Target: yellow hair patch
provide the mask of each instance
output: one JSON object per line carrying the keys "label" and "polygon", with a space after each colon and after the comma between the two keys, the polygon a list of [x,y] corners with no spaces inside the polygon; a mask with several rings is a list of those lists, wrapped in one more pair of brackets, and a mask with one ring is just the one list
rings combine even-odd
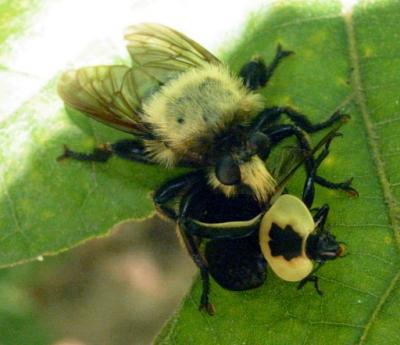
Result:
{"label": "yellow hair patch", "polygon": [[[276,185],[276,181],[266,168],[264,162],[257,156],[253,156],[251,160],[239,166],[241,174],[241,181],[251,189],[258,200],[263,203],[267,201],[270,195],[274,193]],[[222,184],[217,178],[214,170],[211,170],[208,175],[209,184],[215,189],[218,189],[228,197],[232,197],[237,194],[237,186],[230,186]]]}
{"label": "yellow hair patch", "polygon": [[[253,116],[263,108],[263,97],[246,89],[239,78],[233,76],[229,70],[222,65],[214,65],[210,64],[201,68],[194,68],[180,75],[163,86],[160,91],[155,93],[143,106],[144,114],[143,120],[151,125],[156,136],[166,143],[168,148],[180,158],[190,151],[201,151],[201,142],[212,142],[215,136],[233,123],[239,123],[244,124],[250,122]],[[163,155],[159,151],[163,151],[164,147],[148,149],[162,159]],[[168,154],[168,159],[165,163],[170,164],[171,160]]]}

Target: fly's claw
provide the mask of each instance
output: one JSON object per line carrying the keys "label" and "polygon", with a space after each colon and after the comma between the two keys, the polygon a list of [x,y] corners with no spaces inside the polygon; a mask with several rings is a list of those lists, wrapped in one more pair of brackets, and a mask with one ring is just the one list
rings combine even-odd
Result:
{"label": "fly's claw", "polygon": [[55,159],[59,162],[60,162],[71,157],[71,155],[72,151],[68,148],[68,146],[64,144],[64,150],[62,154]]}
{"label": "fly's claw", "polygon": [[276,51],[276,57],[279,59],[292,55],[296,54],[295,53],[294,51],[284,50],[283,49],[281,44],[278,44]]}

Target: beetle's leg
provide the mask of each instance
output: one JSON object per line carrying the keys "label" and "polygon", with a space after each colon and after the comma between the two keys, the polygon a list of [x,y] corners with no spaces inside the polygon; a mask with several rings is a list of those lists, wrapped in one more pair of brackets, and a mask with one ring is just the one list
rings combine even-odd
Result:
{"label": "beetle's leg", "polygon": [[298,112],[290,107],[270,107],[272,108],[267,108],[260,112],[256,118],[253,128],[256,130],[262,131],[269,127],[275,122],[284,114],[295,124],[302,129],[308,133],[312,133],[329,127],[339,121],[346,122],[350,119],[348,115],[336,112],[330,116],[327,120],[320,123],[314,124],[309,120],[307,116]]}
{"label": "beetle's leg", "polygon": [[322,296],[323,294],[319,287],[319,279],[315,274],[323,265],[325,263],[318,263],[318,264],[309,275],[302,280],[300,282],[297,288],[298,289],[302,289],[306,283],[311,282],[313,282],[316,290],[319,295]]}
{"label": "beetle's leg", "polygon": [[157,209],[160,213],[170,219],[175,221],[178,219],[178,215],[176,214],[175,210],[167,205],[168,202],[179,195],[186,189],[198,183],[202,182],[204,176],[202,171],[195,171],[176,178],[169,181],[156,190],[153,199]]}
{"label": "beetle's leg", "polygon": [[323,292],[320,290],[319,285],[319,278],[316,276],[312,274],[310,274],[300,282],[297,288],[298,289],[302,289],[305,285],[305,284],[309,282],[313,282],[317,293],[321,296],[323,296]]}
{"label": "beetle's leg", "polygon": [[102,145],[96,148],[90,153],[82,153],[71,150],[66,146],[64,146],[64,153],[57,158],[58,162],[59,161],[69,158],[81,161],[85,161],[106,162],[113,154],[121,158],[133,161],[150,164],[155,164],[147,154],[146,155],[145,148],[142,142],[137,140],[127,139],[124,140],[120,140],[112,144],[108,144]]}
{"label": "beetle's leg", "polygon": [[319,208],[317,209],[317,213],[313,216],[315,222],[321,230],[322,229],[323,229],[325,225],[327,217],[328,217],[329,209],[330,209],[328,204],[324,204]]}
{"label": "beetle's leg", "polygon": [[273,60],[270,65],[266,65],[262,58],[257,57],[250,61],[241,68],[239,75],[243,78],[243,82],[246,87],[251,90],[256,90],[260,88],[265,86],[282,59],[293,54],[293,51],[289,51],[283,50],[280,44],[278,44],[275,56]]}

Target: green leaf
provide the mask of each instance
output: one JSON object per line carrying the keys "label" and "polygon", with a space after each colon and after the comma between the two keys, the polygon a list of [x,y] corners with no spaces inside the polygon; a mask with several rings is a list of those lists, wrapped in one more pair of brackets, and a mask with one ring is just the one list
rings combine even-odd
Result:
{"label": "green leaf", "polygon": [[2,162],[0,178],[1,201],[0,212],[0,222],[2,226],[0,238],[0,265],[3,266],[57,252],[75,245],[84,240],[107,233],[115,224],[130,219],[141,219],[153,214],[153,204],[150,192],[170,177],[172,172],[160,167],[129,163],[113,158],[108,164],[83,164],[72,160],[59,163],[55,160],[62,152],[63,144],[67,143],[75,150],[89,150],[97,144],[128,136],[112,130],[86,117],[71,111],[74,124],[67,117],[52,82],[2,124],[2,150],[0,157]]}
{"label": "green leaf", "polygon": [[[174,171],[158,167],[148,167],[115,159],[104,165],[85,164],[69,161],[59,163],[55,160],[62,152],[64,143],[77,150],[90,150],[97,144],[130,136],[97,123],[72,110],[66,110],[56,91],[57,75],[48,81],[15,70],[9,64],[9,56],[24,55],[25,51],[17,52],[18,44],[14,42],[18,38],[29,40],[31,33],[27,19],[37,15],[37,2],[28,0],[17,4],[11,1],[1,2],[0,18],[4,35],[0,37],[2,48],[0,52],[0,93],[0,225],[0,267],[6,267],[63,251],[91,238],[107,234],[118,223],[132,219],[142,219],[155,213],[150,193],[169,178],[183,171]],[[100,49],[109,50],[101,47],[87,47],[94,56]],[[103,52],[106,64],[110,62],[110,52]],[[121,58],[114,58],[115,63],[121,63]],[[9,113],[18,105],[17,110]]]}
{"label": "green leaf", "polygon": [[[399,248],[400,145],[400,70],[398,66],[400,57],[400,4],[395,1],[366,1],[356,6],[352,14],[344,13],[338,3],[285,1],[273,7],[266,13],[255,14],[251,19],[239,43],[228,53],[227,61],[236,70],[257,52],[270,62],[277,44],[295,51],[296,55],[284,61],[266,88],[264,95],[270,105],[290,105],[307,114],[316,122],[326,118],[336,109],[342,109],[351,115],[352,121],[343,129],[344,137],[333,143],[330,157],[321,170],[323,176],[338,181],[354,176],[354,185],[360,192],[359,199],[349,199],[346,195],[318,188],[315,206],[328,202],[331,207],[329,225],[334,234],[348,245],[350,256],[325,265],[318,273],[324,296],[319,298],[311,283],[298,292],[297,284],[281,281],[270,271],[264,287],[246,292],[225,291],[212,281],[211,299],[216,307],[216,315],[211,317],[197,311],[202,285],[197,282],[179,310],[169,322],[157,339],[157,344],[266,344],[270,345],[331,344],[399,344],[400,291]],[[293,191],[299,190],[301,178],[297,178]]]}
{"label": "green leaf", "polygon": [[[40,6],[40,2],[37,0],[24,1],[2,0],[0,3],[0,43],[4,43],[7,39],[14,38],[24,31],[29,24],[29,19],[32,15]],[[7,45],[2,45],[0,48],[0,53],[2,53],[8,48]]]}

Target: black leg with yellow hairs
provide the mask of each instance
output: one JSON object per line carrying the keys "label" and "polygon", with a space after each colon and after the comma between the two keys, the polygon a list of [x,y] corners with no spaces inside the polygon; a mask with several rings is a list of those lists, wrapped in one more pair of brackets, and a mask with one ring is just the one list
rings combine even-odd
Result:
{"label": "black leg with yellow hairs", "polygon": [[240,77],[243,79],[243,83],[248,89],[252,90],[256,90],[265,86],[268,81],[271,77],[278,66],[282,59],[293,54],[293,51],[289,51],[283,50],[280,44],[276,47],[276,53],[274,58],[272,62],[267,66],[262,58],[258,57],[253,59],[244,65],[241,69],[239,73]]}
{"label": "black leg with yellow hairs", "polygon": [[80,161],[106,162],[114,155],[127,160],[154,165],[156,163],[147,155],[142,141],[131,139],[123,139],[125,140],[120,140],[112,144],[106,144],[98,146],[91,153],[83,153],[74,151],[65,145],[63,154],[56,159],[60,161],[67,159],[72,159]]}

